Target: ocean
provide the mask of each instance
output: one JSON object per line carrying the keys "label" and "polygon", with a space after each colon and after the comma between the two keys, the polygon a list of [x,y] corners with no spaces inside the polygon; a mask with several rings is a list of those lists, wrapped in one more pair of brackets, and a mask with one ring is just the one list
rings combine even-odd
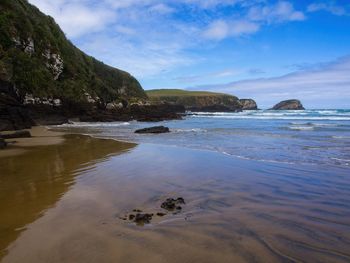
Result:
{"label": "ocean", "polygon": [[[207,150],[218,152],[223,154],[240,158],[265,162],[316,165],[337,166],[346,168],[350,167],[350,110],[328,110],[280,111],[263,110],[251,111],[246,111],[238,113],[208,112],[196,112],[190,113],[181,120],[174,120],[155,123],[127,122],[99,123],[81,123],[77,122],[54,127],[57,129],[86,134],[102,138],[111,138],[129,142],[168,145]],[[154,135],[134,134],[134,130],[155,125],[163,125],[171,128],[171,133]]]}

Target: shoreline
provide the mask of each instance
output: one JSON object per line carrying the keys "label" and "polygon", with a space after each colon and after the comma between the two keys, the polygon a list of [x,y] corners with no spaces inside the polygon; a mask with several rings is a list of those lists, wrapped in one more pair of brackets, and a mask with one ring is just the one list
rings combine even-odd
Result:
{"label": "shoreline", "polygon": [[7,145],[5,149],[0,150],[0,158],[19,155],[28,151],[34,147],[55,145],[63,143],[65,141],[64,137],[67,133],[65,132],[53,131],[49,129],[45,126],[35,126],[30,129],[25,129],[25,131],[29,131],[32,137],[26,138],[20,138],[6,139]]}

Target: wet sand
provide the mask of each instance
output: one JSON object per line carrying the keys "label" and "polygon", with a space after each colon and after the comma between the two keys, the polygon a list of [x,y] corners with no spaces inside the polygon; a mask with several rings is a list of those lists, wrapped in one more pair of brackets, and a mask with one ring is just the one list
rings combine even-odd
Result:
{"label": "wet sand", "polygon": [[[101,140],[79,135],[66,135],[62,144],[37,146],[17,156],[0,157],[0,257],[3,262],[313,262],[350,262],[350,185],[349,170],[332,167],[282,165],[241,160],[216,153],[173,147],[144,144],[138,145],[107,140]],[[171,213],[163,217],[155,217],[150,225],[139,226],[119,218],[135,209],[153,213],[163,210],[159,207],[166,197],[184,197],[186,202],[181,212],[175,215]]]}
{"label": "wet sand", "polygon": [[8,147],[5,149],[0,151],[0,158],[10,156],[14,156],[19,155],[29,150],[28,147],[42,146],[46,146],[59,144],[64,141],[63,132],[56,132],[48,129],[42,126],[37,126],[27,130],[32,134],[32,138],[21,138],[9,139],[5,141],[8,142]]}

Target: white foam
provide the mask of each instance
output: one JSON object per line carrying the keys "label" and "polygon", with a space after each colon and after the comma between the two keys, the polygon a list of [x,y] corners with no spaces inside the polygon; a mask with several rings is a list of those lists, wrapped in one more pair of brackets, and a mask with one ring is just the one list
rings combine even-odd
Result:
{"label": "white foam", "polygon": [[259,115],[253,116],[255,115],[249,116],[235,115],[223,116],[219,116],[215,115],[211,116],[207,116],[193,115],[192,117],[196,118],[200,118],[207,117],[213,118],[234,119],[252,119],[271,120],[275,119],[280,120],[326,120],[332,121],[334,120],[343,121],[350,121],[350,116],[348,117],[328,116],[318,116],[320,117],[312,116],[262,116],[257,116]]}
{"label": "white foam", "polygon": [[112,122],[108,123],[98,122],[72,122],[70,123],[69,123],[57,126],[58,127],[116,127],[130,125],[130,123],[128,122]]}
{"label": "white foam", "polygon": [[299,130],[301,131],[306,130],[304,131],[309,130],[314,130],[314,127],[310,126],[292,126],[288,127],[289,129],[294,130]]}
{"label": "white foam", "polygon": [[337,139],[350,139],[350,136],[332,136],[332,138]]}
{"label": "white foam", "polygon": [[[234,113],[232,112],[194,112],[192,117],[199,118],[204,117],[234,119],[272,119],[295,120],[329,120],[346,121],[350,120],[350,111],[328,110],[301,110],[303,111],[295,110],[282,111],[264,110],[259,110],[257,111],[246,111]],[[321,125],[326,126],[332,124],[314,124],[317,125]],[[299,124],[298,122],[294,124]]]}
{"label": "white foam", "polygon": [[195,132],[193,133],[198,132],[207,132],[207,130],[199,128],[194,128],[190,129],[173,129],[173,132],[179,132],[177,133],[186,132]]}

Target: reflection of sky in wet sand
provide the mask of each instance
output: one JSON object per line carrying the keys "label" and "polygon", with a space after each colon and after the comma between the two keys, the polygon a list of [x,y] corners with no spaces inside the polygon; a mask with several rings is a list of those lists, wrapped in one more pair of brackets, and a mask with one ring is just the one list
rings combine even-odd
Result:
{"label": "reflection of sky in wet sand", "polygon": [[[86,165],[71,165],[62,184],[66,186],[54,201],[37,210],[44,215],[26,221],[27,227],[9,247],[4,262],[201,262],[290,262],[296,261],[318,262],[349,262],[350,230],[350,182],[346,169],[308,166],[293,166],[281,164],[268,164],[241,160],[211,152],[190,150],[174,147],[140,145],[125,154],[108,157],[91,164],[92,158],[87,158],[77,163]],[[121,215],[135,208],[148,212],[157,211],[162,200],[168,197],[183,196],[187,202],[182,213],[175,216],[169,215],[157,220],[151,225],[139,227],[117,219]],[[71,150],[62,164],[72,161],[79,152]],[[100,158],[104,155],[87,154],[91,157]],[[24,202],[23,206],[31,203],[28,197]],[[75,175],[75,185],[71,183]],[[97,149],[91,146],[91,152]],[[42,190],[34,193],[39,195]],[[24,184],[25,189],[30,184]]]}

